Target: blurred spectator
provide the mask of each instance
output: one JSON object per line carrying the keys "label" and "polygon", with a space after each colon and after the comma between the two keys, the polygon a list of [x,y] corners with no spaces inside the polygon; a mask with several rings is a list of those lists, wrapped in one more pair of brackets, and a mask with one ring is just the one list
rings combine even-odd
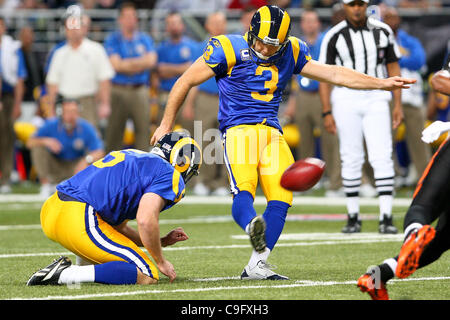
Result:
{"label": "blurred spectator", "polygon": [[79,117],[79,110],[80,106],[76,100],[64,100],[60,108],[61,114],[54,118],[48,119],[27,142],[27,147],[31,149],[32,162],[37,172],[41,185],[40,194],[46,198],[55,192],[55,185],[82,170],[90,164],[104,156],[103,143],[97,134],[95,127],[87,121]]}
{"label": "blurred spectator", "polygon": [[123,136],[128,118],[132,119],[135,138],[134,147],[144,151],[149,151],[150,120],[149,89],[150,69],[155,68],[157,61],[157,57],[152,38],[147,34],[138,30],[138,18],[135,5],[130,2],[125,2],[121,5],[118,19],[119,30],[109,34],[105,40],[104,45],[112,65],[116,72],[116,76],[112,79],[111,102],[111,113],[106,131],[106,152],[123,148]]}
{"label": "blurred spectator", "polygon": [[249,6],[252,6],[258,8],[265,5],[269,4],[267,0],[230,0],[228,5],[228,9],[243,9]]}
{"label": "blurred spectator", "polygon": [[[316,156],[316,132],[320,130],[320,150],[323,158],[327,164],[326,173],[329,179],[329,186],[327,186],[326,196],[343,196],[341,176],[338,135],[331,134],[323,127],[321,103],[319,95],[319,82],[300,76],[296,77],[299,88],[297,96],[291,95],[296,101],[294,104],[289,103],[285,114],[294,121],[293,122],[299,126],[301,138],[301,142],[297,148],[297,160]],[[300,25],[302,33],[302,38],[307,44],[310,49],[312,59],[318,60],[319,56],[322,39],[324,34],[321,30],[321,23],[317,12],[313,10],[304,10],[301,15],[300,21]]]}
{"label": "blurred spectator", "polygon": [[292,0],[269,0],[268,3],[268,4],[277,6],[283,9],[288,9],[291,5]]}
{"label": "blurred spectator", "polygon": [[[200,9],[206,11],[215,11],[225,9],[230,0],[158,0],[155,5],[155,9],[163,9],[171,11],[181,11],[187,9],[198,10]],[[146,0],[141,0],[142,3]]]}
{"label": "blurred spectator", "polygon": [[[198,195],[207,195],[211,193],[218,196],[224,196],[230,194],[226,168],[222,163],[223,159],[222,137],[218,130],[205,132],[209,129],[218,129],[219,125],[217,120],[217,116],[219,108],[219,94],[217,84],[215,78],[211,78],[197,87],[192,88],[191,92],[194,102],[192,106],[188,104],[184,107],[182,114],[183,118],[189,121],[200,121],[202,127],[201,137],[203,137],[202,141],[212,141],[209,145],[208,149],[204,148],[202,170],[202,174],[192,180],[196,183],[192,191]],[[224,13],[220,12],[210,13],[205,22],[205,28],[208,33],[208,38],[203,41],[200,46],[202,52],[209,40],[209,38],[225,34],[227,29],[227,19]],[[206,153],[207,149],[214,152]]]}
{"label": "blurred spectator", "polygon": [[440,0],[398,0],[397,7],[402,8],[421,8],[423,9],[435,7],[441,7],[441,5],[442,5]]}
{"label": "blurred spectator", "polygon": [[22,0],[19,7],[17,8],[22,9],[42,9],[47,7],[42,1],[38,0]]}
{"label": "blurred spectator", "polygon": [[110,111],[110,80],[114,75],[114,71],[102,45],[87,38],[85,30],[82,26],[84,20],[80,16],[74,15],[69,15],[64,21],[65,30],[67,43],[59,48],[54,54],[51,60],[46,80],[50,102],[54,104],[57,94],[59,94],[66,98],[75,99],[79,100],[81,107],[81,116],[87,120],[95,126],[99,128],[99,120],[108,118]]}
{"label": "blurred spectator", "polygon": [[[58,49],[62,47],[67,43],[67,42],[66,38],[54,45],[48,54],[44,65],[44,74],[46,75],[48,72],[49,66],[54,54]],[[85,14],[81,16],[81,29],[85,37],[87,37],[90,29],[91,24],[91,20],[89,16]]]}
{"label": "blurred spectator", "polygon": [[44,83],[44,79],[43,72],[39,57],[33,46],[34,42],[34,32],[31,26],[24,26],[20,31],[20,39],[22,46],[22,51],[24,56],[26,68],[28,75],[27,79],[25,81],[25,86],[24,101],[33,101],[35,100],[33,95],[34,89]]}
{"label": "blurred spectator", "polygon": [[333,6],[334,5],[340,1],[338,0],[302,0],[302,7],[306,9],[319,8],[332,8]]}
{"label": "blurred spectator", "polygon": [[248,5],[242,9],[242,12],[240,18],[240,27],[236,30],[231,31],[231,33],[240,34],[244,35],[245,33],[249,31],[250,23],[252,18],[258,7],[252,6],[253,5]]}
{"label": "blurred spectator", "polygon": [[[408,153],[417,172],[416,176],[420,177],[425,169],[431,156],[429,148],[421,139],[421,135],[425,122],[425,113],[423,91],[423,83],[420,71],[426,64],[425,50],[418,39],[410,35],[400,28],[401,20],[396,8],[388,7],[384,12],[383,21],[390,26],[394,33],[402,55],[399,61],[402,76],[409,78],[413,78],[417,80],[416,84],[411,85],[409,89],[402,90],[402,102],[404,115],[405,137]],[[407,172],[403,172],[403,177],[406,178]],[[411,181],[412,186],[416,184],[416,181]]]}
{"label": "blurred spectator", "polygon": [[121,2],[121,0],[97,0],[96,7],[96,9],[114,9],[118,8]]}
{"label": "blurred spectator", "polygon": [[11,193],[10,178],[13,167],[13,157],[15,136],[14,131],[14,122],[21,114],[21,106],[24,94],[24,82],[27,77],[25,61],[20,42],[15,40],[10,36],[6,34],[6,27],[4,19],[0,16],[0,37],[1,45],[0,54],[1,78],[2,82],[1,87],[0,126],[0,193]]}
{"label": "blurred spectator", "polygon": [[[193,62],[197,59],[200,54],[198,48],[198,43],[186,36],[185,35],[185,27],[182,16],[177,12],[171,12],[166,17],[165,22],[167,38],[161,42],[157,49],[158,59],[157,69],[159,81],[159,98],[161,110],[158,120],[162,119],[163,112],[169,93],[176,81]],[[193,122],[184,118],[179,116],[177,121],[182,127],[186,129],[193,135]],[[183,109],[187,104],[190,109],[193,103],[192,93],[187,96]]]}

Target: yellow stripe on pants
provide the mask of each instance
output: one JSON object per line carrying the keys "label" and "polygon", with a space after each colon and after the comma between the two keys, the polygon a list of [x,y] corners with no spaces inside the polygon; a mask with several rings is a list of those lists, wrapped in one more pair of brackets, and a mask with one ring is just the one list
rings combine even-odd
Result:
{"label": "yellow stripe on pants", "polygon": [[292,154],[288,146],[281,133],[275,128],[261,124],[254,125],[241,125],[230,128],[226,131],[225,145],[226,161],[232,187],[236,188],[240,191],[249,191],[254,198],[258,182],[259,181],[262,189],[267,201],[277,200],[285,202],[291,205],[293,196],[291,191],[284,189],[280,184],[281,177],[284,172],[294,161]]}
{"label": "yellow stripe on pants", "polygon": [[[61,244],[64,247],[78,256],[93,263],[98,264],[114,261],[126,261],[125,259],[111,252],[106,251],[96,244],[89,235],[94,231],[92,225],[88,230],[86,223],[86,203],[74,201],[61,201],[56,192],[45,202],[41,210],[41,225],[46,236],[50,239]],[[141,260],[144,260],[150,270],[152,278],[159,279],[158,271],[156,267],[145,253],[131,240],[119,232],[106,222],[97,214],[94,213],[97,221],[97,226],[95,232],[99,232],[115,246],[120,249],[118,252],[126,252],[129,256],[128,262],[134,263],[144,274],[148,273]]]}

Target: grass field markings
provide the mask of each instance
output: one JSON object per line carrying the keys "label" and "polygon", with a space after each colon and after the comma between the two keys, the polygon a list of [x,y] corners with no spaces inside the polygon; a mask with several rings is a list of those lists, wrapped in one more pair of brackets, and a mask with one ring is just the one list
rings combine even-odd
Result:
{"label": "grass field markings", "polygon": [[[158,222],[162,225],[175,224],[191,224],[208,223],[206,224],[215,223],[226,223],[234,221],[231,215],[222,215],[220,216],[200,216],[191,218],[179,219],[162,219]],[[342,221],[346,220],[347,214],[338,214],[318,213],[316,214],[289,214],[286,219],[286,221]],[[0,225],[0,231],[21,230],[33,230],[41,228],[40,224],[27,224],[25,225]],[[374,220],[378,219],[378,215],[366,214],[360,214],[362,220]],[[134,226],[138,226],[135,220],[129,222],[129,225]]]}
{"label": "grass field markings", "polygon": [[[402,239],[390,238],[384,239],[357,239],[353,240],[331,241],[300,242],[288,243],[278,243],[276,247],[288,247],[305,246],[328,245],[357,244],[361,244],[387,242],[398,242]],[[234,244],[232,245],[225,245],[219,246],[215,245],[207,246],[187,246],[173,247],[165,248],[164,251],[177,251],[200,250],[204,250],[211,249],[215,250],[226,249],[247,249],[251,247],[250,244],[242,245]],[[0,259],[15,258],[31,257],[44,256],[57,256],[62,255],[73,254],[68,251],[66,252],[61,252],[57,253],[53,252],[33,253],[0,254]],[[146,250],[143,251],[147,252]]]}
{"label": "grass field markings", "polygon": [[[403,234],[381,234],[373,232],[371,233],[367,232],[365,233],[346,234],[340,233],[290,233],[282,234],[279,239],[283,241],[300,240],[306,240],[304,241],[313,240],[356,240],[363,239],[367,240],[372,239],[376,240],[380,239],[385,240],[385,239],[398,240],[403,240]],[[248,235],[232,235],[231,238],[237,240],[248,240]]]}
{"label": "grass field markings", "polygon": [[[238,290],[271,289],[286,289],[302,287],[336,286],[339,285],[356,285],[357,281],[355,280],[339,281],[325,281],[303,280],[298,280],[291,284],[252,285],[234,286],[207,287],[203,288],[191,288],[167,290],[161,290],[157,289],[153,290],[142,290],[123,292],[114,292],[93,294],[71,295],[48,296],[44,297],[16,297],[4,300],[70,300],[91,299],[111,297],[121,297],[137,295],[157,294],[180,293],[185,293],[204,292],[215,291]],[[424,281],[450,280],[450,277],[423,277],[421,278],[393,279],[389,282]]]}
{"label": "grass field markings", "polygon": [[[310,205],[333,206],[339,205],[344,206],[346,205],[346,201],[345,197],[337,198],[325,198],[321,196],[316,196],[296,195],[293,199],[293,206],[300,205]],[[232,197],[216,196],[201,196],[187,195],[177,206],[185,204],[232,204]],[[4,194],[0,196],[0,203],[37,203],[41,204],[46,200],[38,194]],[[411,198],[393,198],[393,205],[405,207],[409,206],[412,200]],[[360,205],[378,206],[379,202],[377,198],[360,198]],[[254,205],[266,205],[268,200],[263,196],[256,196],[254,200]]]}

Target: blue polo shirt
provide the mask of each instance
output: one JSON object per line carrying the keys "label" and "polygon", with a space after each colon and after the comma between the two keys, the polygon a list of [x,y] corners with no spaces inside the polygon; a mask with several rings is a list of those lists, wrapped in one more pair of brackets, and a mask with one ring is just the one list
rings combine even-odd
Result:
{"label": "blue polo shirt", "polygon": [[[24,58],[23,51],[20,49],[17,50],[18,60],[18,65],[17,74],[18,78],[23,79],[27,78],[28,74],[26,68],[25,60]],[[13,93],[14,91],[14,87],[5,81],[2,76],[2,92],[5,93]]]}
{"label": "blue polo shirt", "polygon": [[[211,94],[219,95],[219,92],[217,84],[215,77],[212,77],[198,86],[199,90]],[[209,41],[209,39],[202,42],[201,43],[199,47],[199,56],[202,55],[205,48]]]}
{"label": "blue polo shirt", "polygon": [[58,154],[53,154],[58,158],[66,160],[74,160],[79,158],[92,151],[103,149],[103,142],[99,137],[93,125],[83,119],[78,119],[77,127],[70,136],[63,126],[60,117],[57,117],[46,120],[45,122],[33,136],[41,138],[46,137],[56,138],[62,145],[62,151]]}
{"label": "blue polo shirt", "polygon": [[[312,92],[318,92],[319,87],[319,83],[318,81],[307,78],[300,75],[298,75],[297,78],[298,83],[301,89],[305,91]],[[308,47],[309,47],[312,59],[317,60],[319,59],[321,42],[322,42],[325,32],[321,32],[323,33],[319,34],[318,38],[315,43],[307,43]]]}
{"label": "blue polo shirt", "polygon": [[[191,39],[187,37],[183,37],[178,43],[174,43],[170,41],[170,39],[161,42],[157,49],[158,58],[158,62],[168,63],[175,64],[180,64],[188,62],[194,62],[201,54],[198,49],[198,43]],[[160,79],[160,88],[166,91],[170,91],[175,83],[179,76],[168,79]]]}
{"label": "blue polo shirt", "polygon": [[[135,33],[132,39],[125,39],[120,31],[115,31],[107,36],[104,42],[104,46],[108,56],[116,54],[120,56],[123,59],[140,57],[148,53],[155,51],[153,39],[148,34],[141,32],[135,32]],[[150,71],[148,70],[131,75],[122,73],[116,73],[115,77],[112,79],[112,83],[127,85],[149,85]]]}
{"label": "blue polo shirt", "polygon": [[404,68],[417,71],[421,69],[426,62],[426,56],[425,51],[422,45],[418,39],[410,35],[402,30],[398,30],[397,38],[397,42],[400,48],[402,55],[399,61],[400,68]]}

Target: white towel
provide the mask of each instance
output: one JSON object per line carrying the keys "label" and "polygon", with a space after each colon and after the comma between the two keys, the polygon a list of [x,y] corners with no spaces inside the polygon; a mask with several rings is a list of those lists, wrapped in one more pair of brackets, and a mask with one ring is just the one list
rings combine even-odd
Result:
{"label": "white towel", "polygon": [[21,46],[21,42],[13,39],[10,35],[3,35],[1,39],[1,66],[2,76],[5,81],[13,87],[17,82],[18,78],[17,71],[18,73],[18,65],[19,61],[17,51]]}

